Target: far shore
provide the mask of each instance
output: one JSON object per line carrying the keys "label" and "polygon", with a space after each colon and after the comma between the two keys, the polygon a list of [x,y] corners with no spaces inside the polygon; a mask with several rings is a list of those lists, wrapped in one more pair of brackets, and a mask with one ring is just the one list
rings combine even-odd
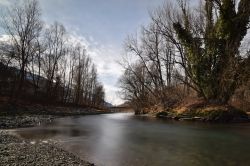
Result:
{"label": "far shore", "polygon": [[92,115],[110,113],[112,112],[108,110],[103,110],[95,108],[87,107],[82,107],[50,106],[46,106],[39,104],[31,104],[19,105],[6,104],[0,106],[0,129],[20,128],[21,127],[30,127],[37,126],[43,123],[47,123],[52,121],[53,119],[68,116],[77,116]]}
{"label": "far shore", "polygon": [[203,104],[197,105],[199,104],[194,104],[192,105],[188,105],[167,110],[164,107],[157,105],[150,107],[142,109],[142,111],[137,112],[137,115],[141,115],[154,117],[167,120],[182,121],[200,122],[205,123],[249,123],[250,121],[250,112],[243,111],[229,105],[209,105]]}

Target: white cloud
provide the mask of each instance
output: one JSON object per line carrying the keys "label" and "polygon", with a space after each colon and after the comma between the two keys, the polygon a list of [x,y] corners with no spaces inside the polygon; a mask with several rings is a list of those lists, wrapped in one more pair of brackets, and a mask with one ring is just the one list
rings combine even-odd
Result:
{"label": "white cloud", "polygon": [[10,5],[10,1],[8,0],[0,0],[0,5],[6,6]]}
{"label": "white cloud", "polygon": [[[75,32],[71,34],[69,34],[69,40],[70,42],[75,44],[80,43],[85,46],[89,55],[92,59],[94,64],[96,65],[99,78],[100,81],[104,86],[106,97],[106,101],[116,105],[123,103],[123,100],[119,97],[118,93],[119,89],[117,86],[117,82],[119,78],[122,74],[122,67],[117,63],[121,58],[121,51],[120,51],[112,46],[111,45],[107,46],[98,44],[91,36],[89,40],[88,41],[85,37],[77,35]],[[8,41],[11,37],[8,35],[0,35],[0,42]]]}
{"label": "white cloud", "polygon": [[106,94],[106,99],[107,101],[112,103],[113,104],[118,105],[123,103],[124,102],[120,97],[118,91],[119,93],[119,88],[111,85],[106,84],[105,86]]}
{"label": "white cloud", "polygon": [[80,36],[79,36],[75,31],[70,34],[70,42],[75,43],[80,43],[86,47],[87,51],[87,52],[92,59],[97,68],[99,79],[102,83],[104,85],[106,97],[106,101],[116,105],[119,104],[123,103],[123,100],[119,97],[118,93],[119,89],[117,86],[117,82],[119,78],[122,74],[122,68],[118,63],[121,59],[122,55],[122,51],[118,49],[111,45],[107,45],[99,44],[99,43],[95,41],[93,37],[89,37],[88,40],[86,37]]}
{"label": "white cloud", "polygon": [[241,42],[241,45],[239,49],[240,51],[241,56],[245,56],[249,50],[250,40],[250,29],[248,29],[247,34]]}
{"label": "white cloud", "polygon": [[10,35],[7,35],[3,34],[5,35],[0,35],[0,42],[5,42],[10,40],[11,39]]}

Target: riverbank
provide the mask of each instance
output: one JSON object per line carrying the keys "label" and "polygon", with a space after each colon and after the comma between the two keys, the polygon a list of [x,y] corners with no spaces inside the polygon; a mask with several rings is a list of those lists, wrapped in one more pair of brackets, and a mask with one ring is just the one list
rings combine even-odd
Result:
{"label": "riverbank", "polygon": [[182,121],[197,121],[204,122],[225,123],[243,123],[250,122],[250,118],[247,112],[242,111],[231,106],[227,105],[191,105],[193,106],[185,107],[179,107],[174,109],[170,111],[160,111],[154,115],[158,118],[170,119]]}
{"label": "riverbank", "polygon": [[39,104],[33,105],[24,105],[18,104],[14,105],[6,104],[4,105],[0,105],[0,129],[7,129],[25,127],[30,127],[37,126],[43,123],[48,123],[52,121],[53,119],[61,117],[70,116],[76,116],[91,115],[109,113],[111,112],[107,110],[100,110],[92,108],[74,107],[51,106],[37,105]]}
{"label": "riverbank", "polygon": [[229,105],[208,104],[202,101],[200,102],[190,103],[177,105],[177,106],[171,109],[169,109],[165,110],[163,106],[157,105],[147,108],[143,110],[148,116],[170,120],[183,121],[197,121],[201,122],[218,123],[241,123],[250,122],[250,116],[249,112],[243,111],[239,109]]}
{"label": "riverbank", "polygon": [[73,166],[77,165],[86,166],[94,166],[94,164],[84,161],[80,159],[74,155],[60,148],[56,143],[44,141],[42,142],[32,142],[26,141],[22,139],[12,135],[7,131],[0,131],[0,157],[1,165],[18,165],[22,166],[27,165],[58,165]]}
{"label": "riverbank", "polygon": [[109,113],[109,111],[103,110],[99,110],[91,108],[71,107],[45,106],[41,105],[1,105],[0,108],[0,158],[1,164],[6,165],[59,165],[72,166],[76,165],[89,166],[93,166],[94,164],[84,161],[80,159],[74,155],[60,148],[59,144],[55,142],[42,141],[40,142],[30,142],[11,134],[7,129],[21,128],[28,127],[38,126],[44,124],[52,122],[54,119],[67,116],[77,116],[98,114]]}

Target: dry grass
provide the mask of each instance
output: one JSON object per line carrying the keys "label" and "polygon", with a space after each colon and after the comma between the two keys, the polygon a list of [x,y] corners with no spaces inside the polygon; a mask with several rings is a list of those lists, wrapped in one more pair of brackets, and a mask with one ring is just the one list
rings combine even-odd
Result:
{"label": "dry grass", "polygon": [[180,114],[190,110],[196,107],[200,107],[205,105],[204,99],[203,101],[201,98],[195,97],[187,97],[173,109],[173,112],[177,112],[175,113]]}

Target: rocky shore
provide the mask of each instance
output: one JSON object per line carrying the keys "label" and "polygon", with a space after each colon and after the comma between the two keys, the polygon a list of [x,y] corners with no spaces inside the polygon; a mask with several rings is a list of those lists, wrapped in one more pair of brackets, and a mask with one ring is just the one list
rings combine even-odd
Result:
{"label": "rocky shore", "polygon": [[47,115],[31,115],[29,116],[25,115],[21,115],[19,116],[0,116],[0,129],[11,129],[16,128],[27,127],[38,126],[43,123],[48,123],[52,121],[52,120],[56,118],[56,116]]}
{"label": "rocky shore", "polygon": [[48,123],[52,121],[53,119],[61,117],[70,116],[75,116],[90,115],[99,114],[110,113],[106,110],[100,110],[91,108],[71,107],[63,107],[36,105],[0,105],[0,129],[8,129],[26,127],[38,126],[43,123]]}
{"label": "rocky shore", "polygon": [[16,166],[16,165],[20,166],[35,165],[57,165],[74,166],[78,165],[85,166],[93,166],[95,165],[88,162],[82,160],[70,153],[60,148],[59,147],[56,143],[44,141],[42,142],[29,142],[12,135],[7,131],[0,131],[0,157],[1,165]]}
{"label": "rocky shore", "polygon": [[53,119],[65,116],[73,116],[94,114],[107,113],[102,111],[93,109],[83,108],[57,107],[47,107],[38,105],[26,106],[5,106],[0,106],[0,165],[16,166],[43,165],[52,165],[50,166],[58,165],[73,166],[77,165],[86,166],[94,166],[94,164],[84,161],[72,154],[60,148],[59,144],[55,142],[42,141],[38,142],[30,142],[19,137],[14,135],[6,129],[10,129],[28,127],[37,126],[46,123],[50,123]]}

